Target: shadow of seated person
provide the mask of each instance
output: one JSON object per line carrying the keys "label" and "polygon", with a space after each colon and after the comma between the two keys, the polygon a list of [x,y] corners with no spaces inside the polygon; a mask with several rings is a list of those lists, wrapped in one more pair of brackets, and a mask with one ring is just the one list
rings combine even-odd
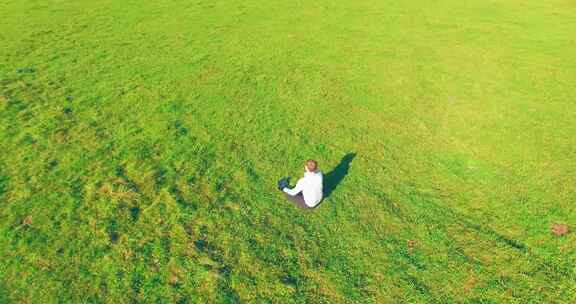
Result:
{"label": "shadow of seated person", "polygon": [[333,170],[329,172],[324,175],[323,200],[326,200],[343,180],[348,173],[351,163],[356,156],[356,153],[348,153],[342,158],[340,162]]}

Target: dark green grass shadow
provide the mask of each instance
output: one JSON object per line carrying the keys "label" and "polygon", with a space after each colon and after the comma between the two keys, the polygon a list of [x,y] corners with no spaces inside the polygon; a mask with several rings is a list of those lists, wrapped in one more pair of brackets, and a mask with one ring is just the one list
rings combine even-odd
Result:
{"label": "dark green grass shadow", "polygon": [[323,196],[324,197],[323,201],[329,198],[343,180],[349,171],[350,165],[353,160],[356,156],[356,153],[348,153],[342,158],[340,162],[333,170],[329,172],[324,175]]}

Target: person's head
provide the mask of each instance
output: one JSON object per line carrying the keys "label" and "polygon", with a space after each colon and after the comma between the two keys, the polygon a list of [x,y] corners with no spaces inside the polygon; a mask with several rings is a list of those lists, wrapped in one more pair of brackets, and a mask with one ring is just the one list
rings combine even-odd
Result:
{"label": "person's head", "polygon": [[317,161],[310,159],[305,162],[305,170],[308,172],[316,172],[318,169],[318,165]]}

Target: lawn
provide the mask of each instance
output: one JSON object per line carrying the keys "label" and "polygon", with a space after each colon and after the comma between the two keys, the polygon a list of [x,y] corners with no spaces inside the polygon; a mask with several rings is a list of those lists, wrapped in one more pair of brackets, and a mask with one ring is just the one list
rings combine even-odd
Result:
{"label": "lawn", "polygon": [[[574,303],[576,296],[576,4],[573,0],[442,0],[426,1],[356,0],[352,1],[174,0],[139,1],[131,0],[0,0],[0,303]],[[326,177],[327,198],[314,210],[300,210],[289,204],[274,186],[281,176],[300,177],[306,158],[316,158]],[[566,224],[571,231],[559,237],[550,231],[553,224]]]}

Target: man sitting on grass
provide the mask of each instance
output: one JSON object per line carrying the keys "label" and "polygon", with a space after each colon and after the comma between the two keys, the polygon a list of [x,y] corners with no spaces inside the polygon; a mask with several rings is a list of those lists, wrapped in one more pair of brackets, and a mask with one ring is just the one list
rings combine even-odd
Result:
{"label": "man sitting on grass", "polygon": [[305,170],[304,177],[298,180],[296,185],[293,189],[288,188],[289,184],[289,177],[283,177],[278,183],[278,189],[282,191],[288,200],[301,208],[313,208],[322,200],[323,194],[323,175],[318,169],[318,165],[316,161],[310,159],[305,162]]}

